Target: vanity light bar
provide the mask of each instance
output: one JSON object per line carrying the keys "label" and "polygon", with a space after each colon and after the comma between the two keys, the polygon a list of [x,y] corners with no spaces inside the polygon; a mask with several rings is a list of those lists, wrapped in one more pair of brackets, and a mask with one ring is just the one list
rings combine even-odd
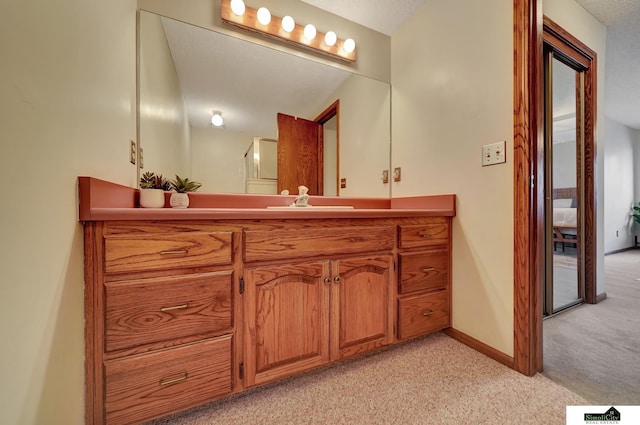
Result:
{"label": "vanity light bar", "polygon": [[[282,18],[272,15],[269,23],[265,25],[261,24],[258,20],[258,10],[250,7],[246,5],[243,15],[237,15],[231,11],[231,0],[221,0],[221,15],[222,21],[239,27],[287,41],[351,62],[356,62],[356,52],[352,39],[344,40],[338,38],[333,46],[330,46],[325,43],[325,33],[317,31],[315,37],[311,40],[306,38],[304,32],[305,27],[296,23],[292,31],[290,32],[285,31],[282,26]],[[347,41],[347,49],[354,48],[350,51],[345,51],[345,41]]]}

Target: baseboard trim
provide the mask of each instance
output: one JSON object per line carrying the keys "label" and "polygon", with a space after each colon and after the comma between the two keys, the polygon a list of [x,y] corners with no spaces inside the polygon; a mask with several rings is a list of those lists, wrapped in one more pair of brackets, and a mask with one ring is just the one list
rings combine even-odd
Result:
{"label": "baseboard trim", "polygon": [[637,248],[637,246],[633,247],[629,247],[615,250],[607,252],[604,254],[605,256],[620,253],[625,252],[631,250],[633,250]]}
{"label": "baseboard trim", "polygon": [[605,292],[602,293],[597,295],[596,298],[596,304],[607,299],[607,293]]}
{"label": "baseboard trim", "polygon": [[452,328],[446,328],[444,333],[462,343],[496,361],[514,370],[515,365],[514,358],[509,356],[494,348],[462,332]]}

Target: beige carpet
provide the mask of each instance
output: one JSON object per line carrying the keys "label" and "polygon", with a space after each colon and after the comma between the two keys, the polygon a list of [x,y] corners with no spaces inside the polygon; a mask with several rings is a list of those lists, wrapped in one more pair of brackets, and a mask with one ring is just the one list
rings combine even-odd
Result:
{"label": "beige carpet", "polygon": [[640,250],[632,250],[605,256],[605,288],[607,299],[595,305],[584,304],[543,321],[544,358],[544,375],[590,400],[591,404],[608,405],[623,404],[640,405]]}
{"label": "beige carpet", "polygon": [[558,253],[554,252],[553,257],[553,262],[555,267],[561,267],[574,270],[577,268],[577,258],[575,254],[571,255],[571,254]]}
{"label": "beige carpet", "polygon": [[344,362],[291,379],[227,398],[186,412],[151,422],[156,425],[271,424],[398,424],[442,425],[483,424],[565,424],[565,405],[587,404],[586,400],[540,375],[526,377],[492,360],[443,334],[438,334],[360,359]]}

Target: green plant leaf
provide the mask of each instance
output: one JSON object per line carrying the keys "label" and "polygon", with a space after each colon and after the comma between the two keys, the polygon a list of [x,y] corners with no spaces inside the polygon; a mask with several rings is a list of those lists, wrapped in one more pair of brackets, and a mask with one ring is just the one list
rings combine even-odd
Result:
{"label": "green plant leaf", "polygon": [[198,182],[192,181],[187,178],[181,178],[180,176],[176,175],[174,180],[170,182],[172,189],[179,193],[193,192],[200,188],[202,184]]}

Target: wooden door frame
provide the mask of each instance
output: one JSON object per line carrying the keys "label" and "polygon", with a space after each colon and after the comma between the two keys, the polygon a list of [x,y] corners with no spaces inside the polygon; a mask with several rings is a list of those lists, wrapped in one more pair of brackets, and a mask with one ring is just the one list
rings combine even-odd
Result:
{"label": "wooden door frame", "polygon": [[585,225],[584,233],[585,255],[585,302],[597,303],[596,274],[595,168],[596,160],[595,125],[596,119],[596,81],[597,59],[595,53],[550,20],[543,17],[541,0],[514,0],[514,240],[514,369],[526,375],[531,376],[542,369],[542,279],[544,275],[544,166],[544,97],[542,80],[543,72],[543,38],[545,30],[590,59],[590,73],[585,79],[585,91],[590,90],[590,94],[584,94],[589,106],[585,106],[584,193]]}
{"label": "wooden door frame", "polygon": [[319,194],[324,195],[324,127],[323,125],[335,116],[336,118],[336,163],[336,194],[339,195],[340,191],[339,173],[340,167],[339,153],[340,139],[340,131],[339,99],[338,99],[313,120],[319,125],[318,138],[318,176]]}

